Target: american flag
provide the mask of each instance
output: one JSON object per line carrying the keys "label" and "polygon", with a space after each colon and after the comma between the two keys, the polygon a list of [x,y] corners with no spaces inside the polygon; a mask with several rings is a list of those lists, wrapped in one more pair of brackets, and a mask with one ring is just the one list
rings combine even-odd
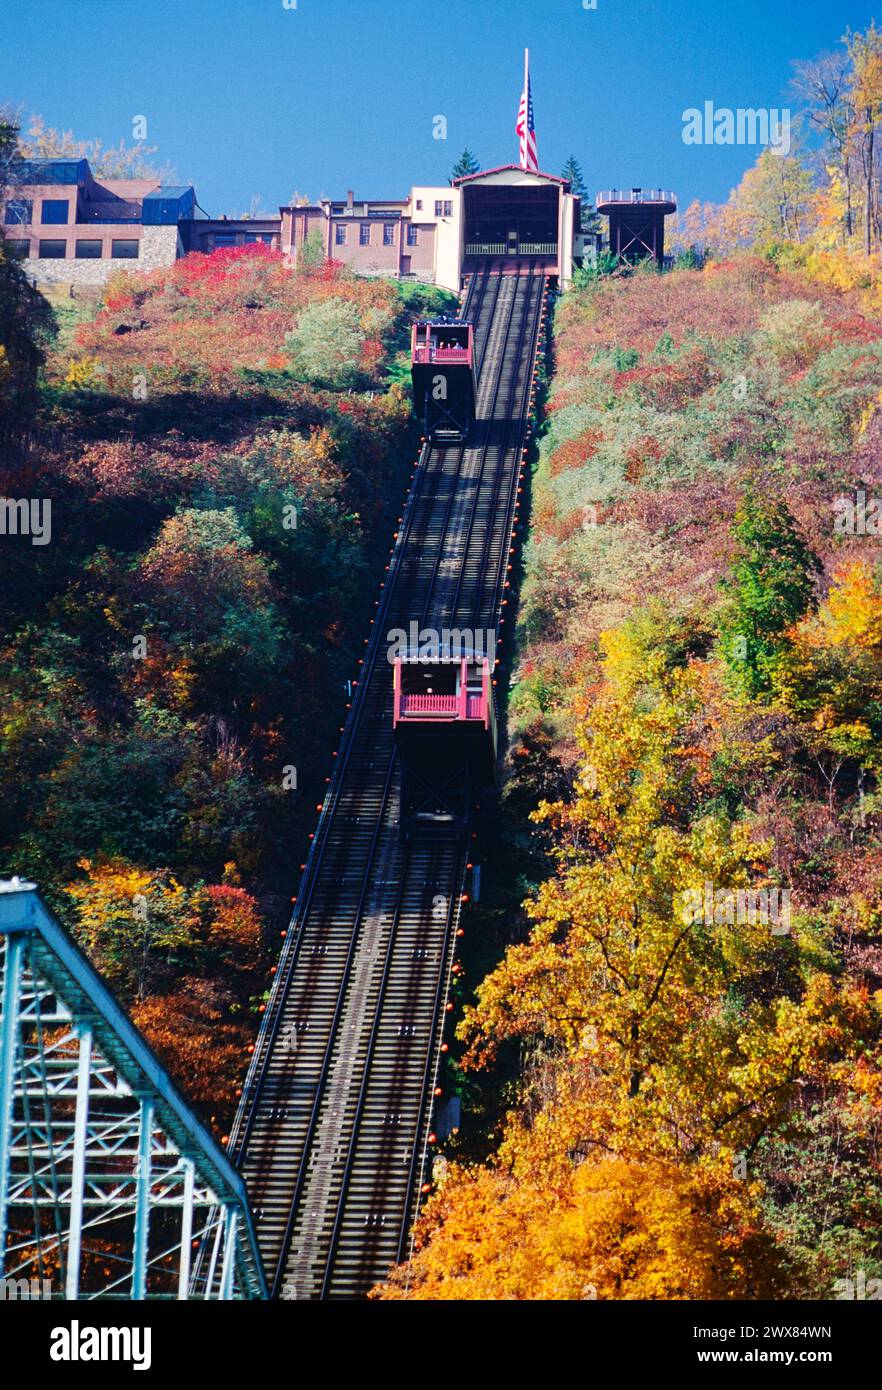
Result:
{"label": "american flag", "polygon": [[522,168],[538,173],[538,162],[532,97],[528,65],[528,50],[525,50],[525,64],[524,87],[519,106],[516,129],[519,140],[520,157],[519,161]]}

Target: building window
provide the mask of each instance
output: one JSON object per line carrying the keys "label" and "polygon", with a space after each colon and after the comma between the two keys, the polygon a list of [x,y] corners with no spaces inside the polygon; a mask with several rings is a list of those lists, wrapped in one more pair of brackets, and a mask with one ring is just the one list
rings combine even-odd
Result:
{"label": "building window", "polygon": [[236,238],[235,234],[223,233],[216,233],[213,237],[213,243],[214,249],[225,247],[236,246]]}
{"label": "building window", "polygon": [[441,200],[436,200],[434,206],[434,213],[436,217],[441,217],[442,215],[443,204]]}
{"label": "building window", "polygon": [[41,220],[43,225],[68,225],[69,199],[42,199]]}
{"label": "building window", "polygon": [[421,211],[423,208],[423,203],[422,199],[417,199],[415,204],[416,210]]}
{"label": "building window", "polygon": [[40,240],[39,245],[39,258],[43,259],[60,258],[66,258],[66,240],[62,239],[58,240]]}
{"label": "building window", "polygon": [[445,200],[443,204],[443,215],[450,218],[453,214],[452,200]]}
{"label": "building window", "polygon": [[410,248],[418,245],[418,229],[412,224],[408,224],[407,229],[407,244]]}
{"label": "building window", "polygon": [[370,245],[371,241],[371,229],[369,223],[361,223],[360,226],[359,235],[360,245],[365,246]]}
{"label": "building window", "polygon": [[112,239],[111,257],[114,259],[136,259],[139,255],[139,241],[136,239]]}
{"label": "building window", "polygon": [[102,256],[102,241],[99,239],[77,239],[75,247],[75,255],[77,259],[100,259]]}
{"label": "building window", "polygon": [[11,239],[5,241],[5,245],[13,257],[20,259],[29,257],[30,243],[28,239]]}
{"label": "building window", "polygon": [[[244,237],[244,244],[251,244],[260,243],[272,246],[274,239],[274,235],[270,233],[247,233]],[[292,230],[291,244],[294,244],[293,228]]]}
{"label": "building window", "polygon": [[383,242],[384,246],[391,246],[395,244],[395,227],[393,223],[388,223],[383,225]]}
{"label": "building window", "polygon": [[342,224],[335,224],[335,244],[339,246],[346,245],[347,239],[347,227]]}
{"label": "building window", "polygon": [[10,225],[29,225],[32,221],[32,200],[26,199],[12,199],[6,204],[5,213],[5,224]]}

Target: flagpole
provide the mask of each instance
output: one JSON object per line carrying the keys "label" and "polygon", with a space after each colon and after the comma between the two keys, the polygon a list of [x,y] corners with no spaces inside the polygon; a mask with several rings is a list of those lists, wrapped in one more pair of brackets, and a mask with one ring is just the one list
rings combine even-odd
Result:
{"label": "flagpole", "polygon": [[[528,86],[529,82],[528,67],[529,50],[525,47],[524,54],[524,75],[523,98],[525,105],[525,124],[527,123],[529,115],[529,107]],[[524,140],[521,146],[521,154],[520,163],[523,168],[527,168],[526,151],[526,144],[528,137],[525,132]]]}

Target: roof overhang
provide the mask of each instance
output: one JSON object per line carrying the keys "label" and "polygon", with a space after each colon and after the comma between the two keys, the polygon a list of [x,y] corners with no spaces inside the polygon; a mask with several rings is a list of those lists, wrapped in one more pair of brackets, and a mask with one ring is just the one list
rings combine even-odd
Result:
{"label": "roof overhang", "polygon": [[514,163],[456,178],[452,181],[454,187],[482,183],[486,185],[541,186],[551,183],[561,186],[564,192],[570,191],[570,181],[564,178],[540,171],[532,172]]}

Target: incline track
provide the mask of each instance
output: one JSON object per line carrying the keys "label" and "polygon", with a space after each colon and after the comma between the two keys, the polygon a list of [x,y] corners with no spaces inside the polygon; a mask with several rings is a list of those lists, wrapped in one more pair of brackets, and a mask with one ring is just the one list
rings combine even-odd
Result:
{"label": "incline track", "polygon": [[392,724],[392,668],[387,658],[389,630],[417,621],[421,627],[495,630],[501,613],[532,378],[546,282],[523,262],[517,274],[497,274],[489,264],[471,279],[462,314],[475,322],[478,383],[475,422],[468,444],[424,449],[410,494],[349,717],[231,1139],[247,1183],[272,1293],[284,1299],[360,1297],[408,1252],[409,1233],[423,1176],[468,842],[420,824],[404,843],[398,831],[399,773]]}

